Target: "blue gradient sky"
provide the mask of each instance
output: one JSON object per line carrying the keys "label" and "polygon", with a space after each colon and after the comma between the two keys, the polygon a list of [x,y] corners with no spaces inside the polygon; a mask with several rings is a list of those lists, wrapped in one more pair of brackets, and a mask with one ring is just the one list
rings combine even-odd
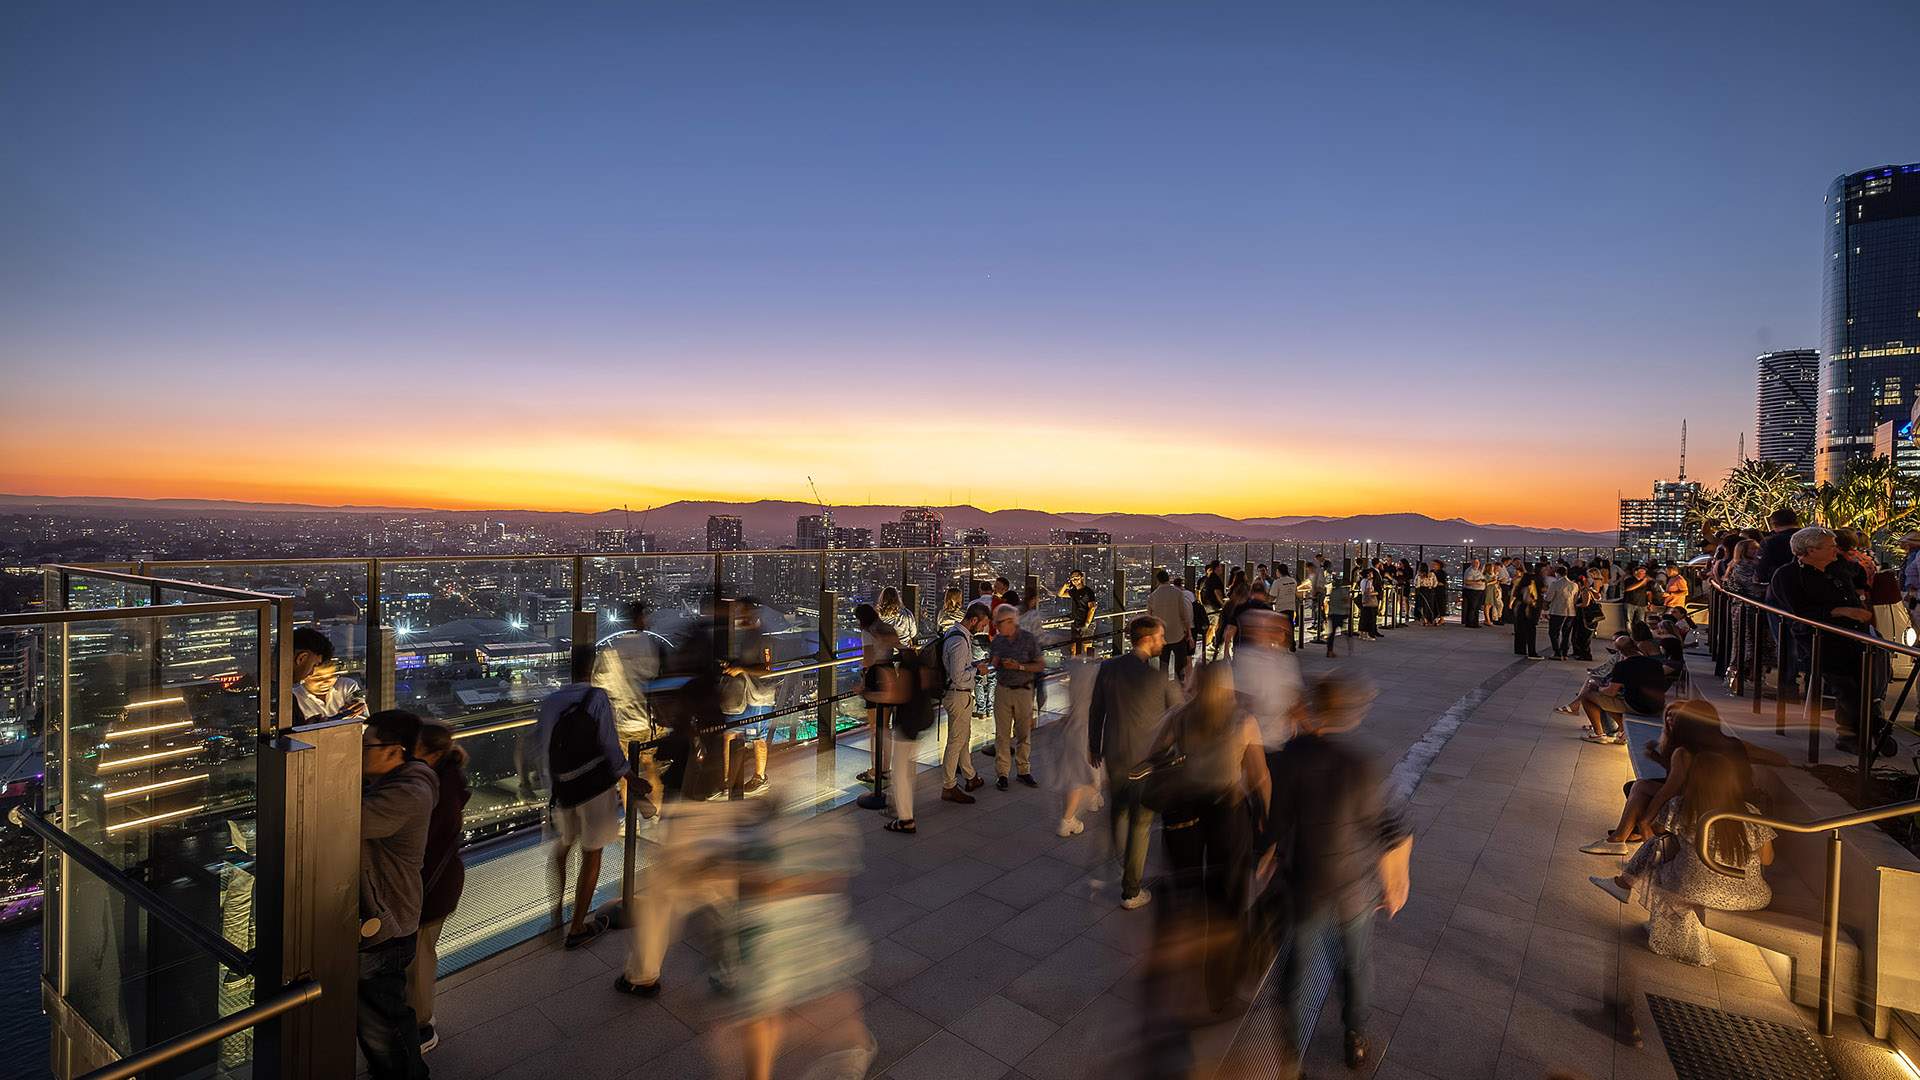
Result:
{"label": "blue gradient sky", "polygon": [[[1694,473],[1724,470],[1752,419],[1752,354],[1816,343],[1822,192],[1836,173],[1920,156],[1913,59],[1920,4],[1854,4],[1841,17],[1806,5],[1624,5],[1562,14],[1528,5],[1379,4],[1294,12],[1272,4],[317,5],[297,14],[241,5],[12,5],[0,37],[0,391],[0,491],[593,508],[681,496],[796,497],[811,471],[831,501],[972,501],[1053,509],[1288,513],[1399,510],[1589,528],[1611,524],[1613,495],[1672,472],[1681,418],[1691,419]],[[975,435],[994,444],[948,463],[923,450]],[[1018,468],[1010,445],[1047,453]]]}

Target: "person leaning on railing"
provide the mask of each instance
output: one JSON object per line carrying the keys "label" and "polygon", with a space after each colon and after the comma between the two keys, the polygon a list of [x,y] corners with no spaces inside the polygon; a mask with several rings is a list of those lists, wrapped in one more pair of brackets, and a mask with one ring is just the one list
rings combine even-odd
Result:
{"label": "person leaning on railing", "polygon": [[[1873,634],[1873,615],[1852,583],[1832,570],[1840,555],[1833,531],[1814,525],[1794,532],[1789,545],[1795,560],[1776,571],[1769,584],[1768,602],[1801,618],[1861,634]],[[1821,679],[1835,696],[1836,749],[1843,754],[1855,752],[1861,719],[1861,644],[1843,635],[1827,635],[1821,646]],[[1797,652],[1807,655],[1816,631],[1797,620],[1792,627]],[[1873,710],[1876,715],[1884,685],[1883,664],[1875,662]],[[1884,741],[1892,743],[1889,732]]]}

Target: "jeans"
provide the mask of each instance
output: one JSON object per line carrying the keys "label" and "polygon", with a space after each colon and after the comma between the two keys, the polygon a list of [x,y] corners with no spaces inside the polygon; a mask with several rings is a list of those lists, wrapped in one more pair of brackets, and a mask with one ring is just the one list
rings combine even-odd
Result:
{"label": "jeans", "polygon": [[408,934],[360,951],[357,996],[357,1037],[372,1080],[423,1080],[429,1075],[420,1053],[419,1021],[407,998],[408,971],[416,950],[415,934]]}
{"label": "jeans", "polygon": [[1305,917],[1293,925],[1283,970],[1284,1006],[1288,1021],[1275,1027],[1291,1035],[1295,1053],[1305,1050],[1316,1019],[1306,1008],[1315,962],[1336,945],[1340,947],[1333,971],[1341,989],[1343,1026],[1350,1031],[1360,1031],[1368,1013],[1371,977],[1370,947],[1373,918],[1371,910],[1354,917],[1343,918],[1331,907]]}
{"label": "jeans", "polygon": [[1127,898],[1138,894],[1142,885],[1149,849],[1152,823],[1155,815],[1141,803],[1142,785],[1127,779],[1125,773],[1109,767],[1107,771],[1110,797],[1110,822],[1113,851],[1122,864],[1122,897]]}
{"label": "jeans", "polygon": [[1247,809],[1238,802],[1213,802],[1162,820],[1163,845],[1172,873],[1172,890],[1161,907],[1159,918],[1185,918],[1188,926],[1201,929],[1204,942],[1200,964],[1209,1004],[1217,1010],[1229,1001],[1244,958],[1241,934],[1242,894],[1251,843],[1252,824]]}

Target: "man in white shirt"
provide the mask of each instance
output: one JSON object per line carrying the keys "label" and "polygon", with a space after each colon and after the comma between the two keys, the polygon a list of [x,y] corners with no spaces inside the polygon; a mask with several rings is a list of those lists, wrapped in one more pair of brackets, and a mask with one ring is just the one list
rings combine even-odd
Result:
{"label": "man in white shirt", "polygon": [[1192,655],[1193,629],[1192,604],[1183,590],[1173,583],[1168,571],[1161,569],[1155,572],[1155,587],[1149,595],[1147,605],[1149,614],[1160,621],[1164,629],[1166,645],[1159,653],[1159,665],[1162,673],[1173,669],[1178,677],[1185,678],[1186,658]]}
{"label": "man in white shirt", "polygon": [[1286,622],[1277,612],[1253,609],[1242,615],[1236,627],[1236,643],[1231,661],[1235,689],[1261,732],[1263,744],[1270,751],[1277,751],[1293,734],[1292,714],[1301,694],[1303,684],[1296,655],[1288,649]]}
{"label": "man in white shirt", "polygon": [[294,629],[291,642],[293,653],[293,678],[292,701],[300,722],[315,722],[350,716],[364,718],[369,714],[364,688],[357,680],[340,675],[332,641],[314,627],[301,626]]}
{"label": "man in white shirt", "polygon": [[1273,575],[1269,587],[1269,591],[1275,611],[1292,617],[1297,607],[1298,584],[1285,563],[1275,563],[1272,571]]}
{"label": "man in white shirt", "polygon": [[1474,558],[1469,561],[1462,573],[1461,626],[1476,629],[1480,624],[1480,613],[1483,607],[1487,583],[1480,559]]}

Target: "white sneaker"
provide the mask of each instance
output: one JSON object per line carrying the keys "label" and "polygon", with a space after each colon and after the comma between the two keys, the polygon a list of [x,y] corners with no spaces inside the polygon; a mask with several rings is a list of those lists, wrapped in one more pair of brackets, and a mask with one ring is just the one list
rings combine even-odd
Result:
{"label": "white sneaker", "polygon": [[1057,835],[1061,837],[1070,837],[1084,832],[1084,824],[1076,818],[1063,818],[1060,822],[1057,829]]}
{"label": "white sneaker", "polygon": [[1136,910],[1147,905],[1151,899],[1151,892],[1143,888],[1133,896],[1123,898],[1120,903],[1121,908],[1127,910]]}
{"label": "white sneaker", "polygon": [[1627,855],[1631,850],[1627,843],[1604,838],[1583,846],[1579,850],[1583,853],[1597,855],[1622,856]]}

